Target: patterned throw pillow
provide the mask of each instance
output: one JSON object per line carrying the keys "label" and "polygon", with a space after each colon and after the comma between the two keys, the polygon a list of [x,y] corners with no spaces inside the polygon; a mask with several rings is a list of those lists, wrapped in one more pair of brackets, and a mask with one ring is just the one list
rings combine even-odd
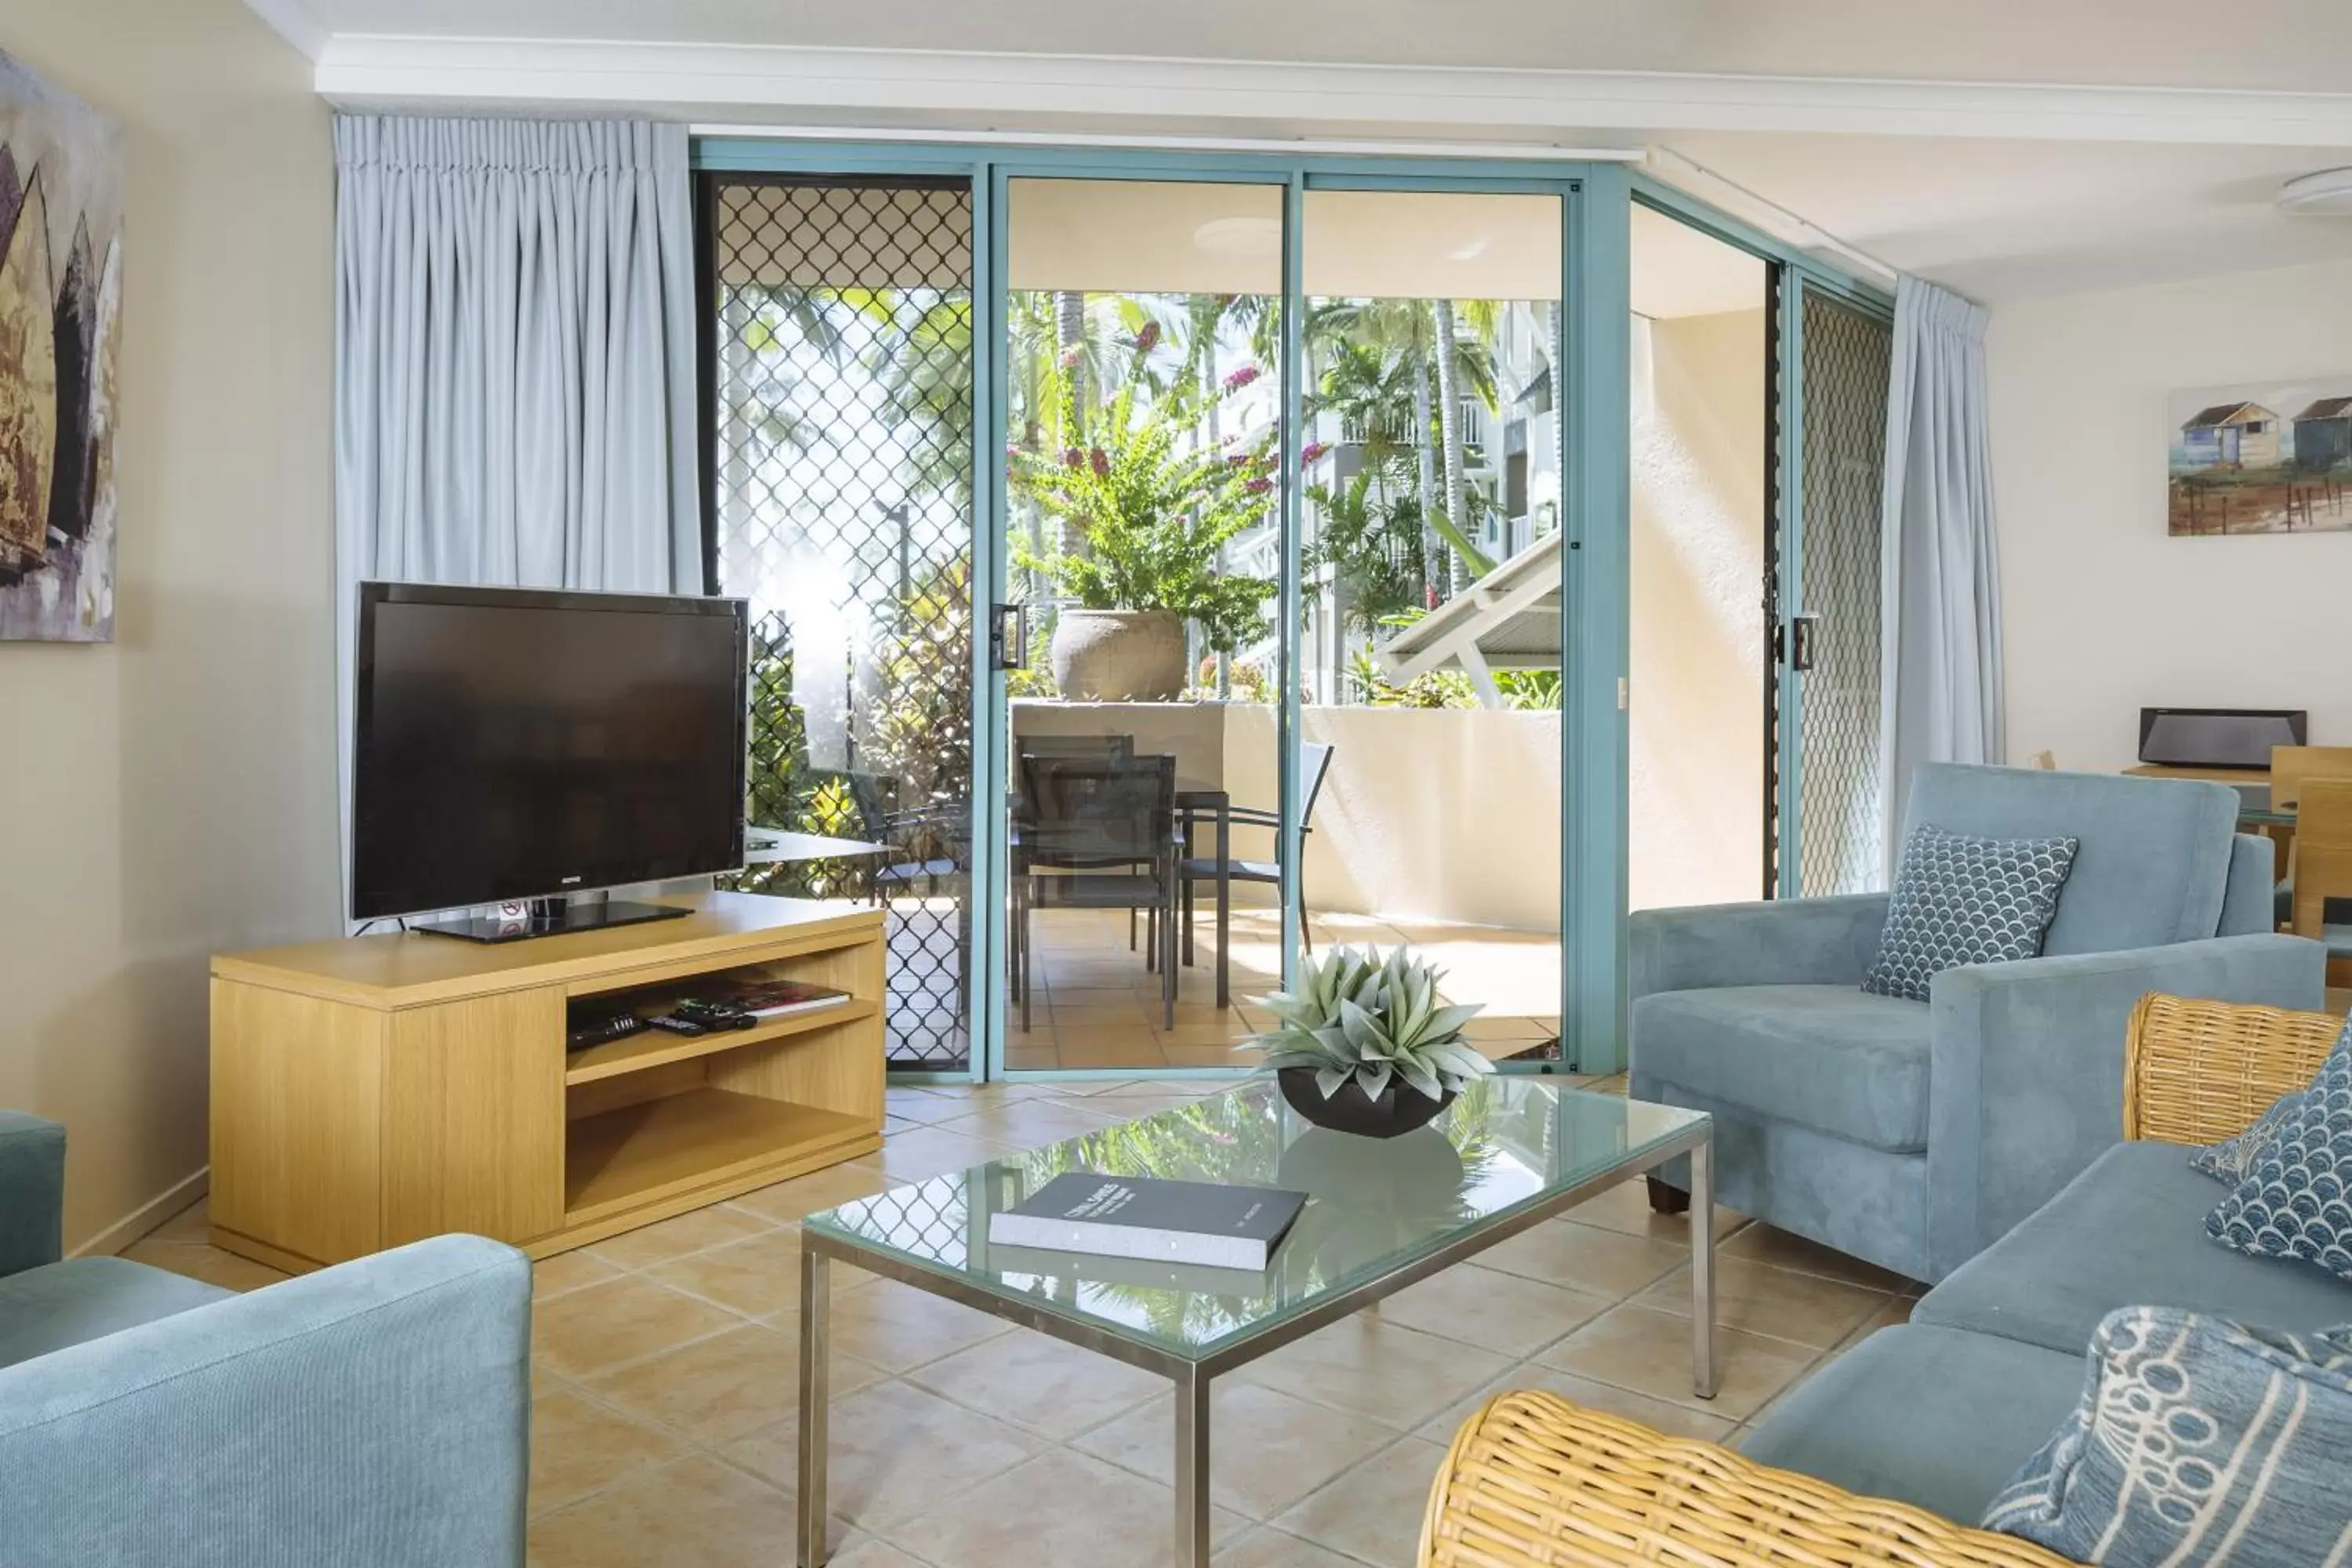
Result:
{"label": "patterned throw pillow", "polygon": [[1983,1527],[2024,1538],[2072,1561],[2114,1568],[2157,1568],[2160,1564],[2247,1567],[2342,1563],[2352,1551],[2352,1517],[2344,1494],[2345,1455],[2352,1450],[2352,1325],[2296,1337],[2169,1308],[2129,1307],[2109,1313],[2093,1339],[2081,1405],[1990,1504]]}
{"label": "patterned throw pillow", "polygon": [[[2252,1173],[2261,1156],[2272,1147],[2287,1120],[2297,1113],[2310,1089],[2306,1089],[2284,1095],[2243,1132],[2197,1151],[2190,1158],[2190,1168],[2235,1186]],[[2352,1037],[2352,1022],[2348,1022],[2331,1049],[2331,1056],[2345,1052]]]}
{"label": "patterned throw pillow", "polygon": [[2314,1263],[2342,1279],[2352,1280],[2352,1053],[2339,1048],[2329,1056],[2314,1082],[2280,1120],[2274,1141],[2255,1158],[2243,1179],[2206,1219],[2206,1232],[2223,1246],[2257,1257],[2294,1258]]}
{"label": "patterned throw pillow", "polygon": [[1962,836],[1923,824],[1912,829],[1902,854],[1876,959],[1861,986],[1864,992],[1926,1002],[1934,974],[1962,965],[2037,957],[2079,843],[2074,837],[2007,840]]}

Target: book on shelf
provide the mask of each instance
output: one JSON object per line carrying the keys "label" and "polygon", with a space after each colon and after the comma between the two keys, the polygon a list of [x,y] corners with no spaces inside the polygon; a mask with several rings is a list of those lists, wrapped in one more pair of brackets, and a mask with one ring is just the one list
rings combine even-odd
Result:
{"label": "book on shelf", "polygon": [[762,1018],[774,1018],[846,1004],[852,995],[844,990],[786,978],[749,977],[722,984],[699,998]]}
{"label": "book on shelf", "polygon": [[1305,1203],[1306,1194],[1279,1189],[1071,1172],[1055,1177],[1024,1203],[990,1216],[990,1244],[1263,1272]]}

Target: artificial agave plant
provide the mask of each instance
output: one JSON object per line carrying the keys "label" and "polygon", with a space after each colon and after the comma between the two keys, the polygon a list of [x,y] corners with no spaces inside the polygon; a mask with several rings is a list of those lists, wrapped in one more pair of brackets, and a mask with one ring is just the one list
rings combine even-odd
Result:
{"label": "artificial agave plant", "polygon": [[1378,951],[1341,947],[1304,966],[1296,990],[1261,998],[1282,1026],[1256,1037],[1249,1044],[1262,1052],[1265,1070],[1312,1069],[1323,1098],[1328,1099],[1353,1079],[1367,1098],[1378,1098],[1395,1078],[1433,1100],[1458,1091],[1469,1079],[1493,1071],[1490,1061],[1465,1043],[1462,1026],[1481,1009],[1477,1005],[1444,1005],[1437,990],[1442,971],[1399,946],[1383,961]]}

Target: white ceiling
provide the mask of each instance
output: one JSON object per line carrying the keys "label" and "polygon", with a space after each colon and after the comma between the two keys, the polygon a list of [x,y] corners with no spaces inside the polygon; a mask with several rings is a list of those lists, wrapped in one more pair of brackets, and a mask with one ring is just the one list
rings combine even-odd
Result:
{"label": "white ceiling", "polygon": [[319,61],[320,90],[342,104],[441,110],[485,106],[552,112],[622,108],[713,123],[1009,132],[1666,148],[1871,255],[1990,301],[2352,258],[2352,220],[2287,219],[2270,205],[2279,182],[2352,160],[2352,6],[2316,0],[2239,0],[2219,36],[2210,0],[1197,0],[1174,11],[1118,0],[912,0],[859,6],[820,0],[248,0]]}

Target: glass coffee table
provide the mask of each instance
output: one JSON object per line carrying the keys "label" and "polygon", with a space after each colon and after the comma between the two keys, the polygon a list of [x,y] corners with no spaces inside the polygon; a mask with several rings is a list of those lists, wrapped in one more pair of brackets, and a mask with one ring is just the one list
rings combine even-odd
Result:
{"label": "glass coffee table", "polygon": [[[1495,1077],[1475,1083],[1430,1126],[1392,1140],[1372,1141],[1308,1126],[1265,1080],[956,1173],[907,1185],[805,1219],[802,1229],[798,1563],[810,1568],[825,1561],[829,1264],[836,1258],[1171,1379],[1175,1390],[1175,1563],[1202,1568],[1210,1561],[1210,1382],[1675,1158],[1689,1156],[1694,1303],[1693,1382],[1699,1397],[1715,1395],[1711,1121],[1706,1114],[1561,1087],[1538,1077]],[[1310,1197],[1267,1271],[1247,1273],[990,1245],[988,1219],[1068,1170],[1289,1188]]]}

